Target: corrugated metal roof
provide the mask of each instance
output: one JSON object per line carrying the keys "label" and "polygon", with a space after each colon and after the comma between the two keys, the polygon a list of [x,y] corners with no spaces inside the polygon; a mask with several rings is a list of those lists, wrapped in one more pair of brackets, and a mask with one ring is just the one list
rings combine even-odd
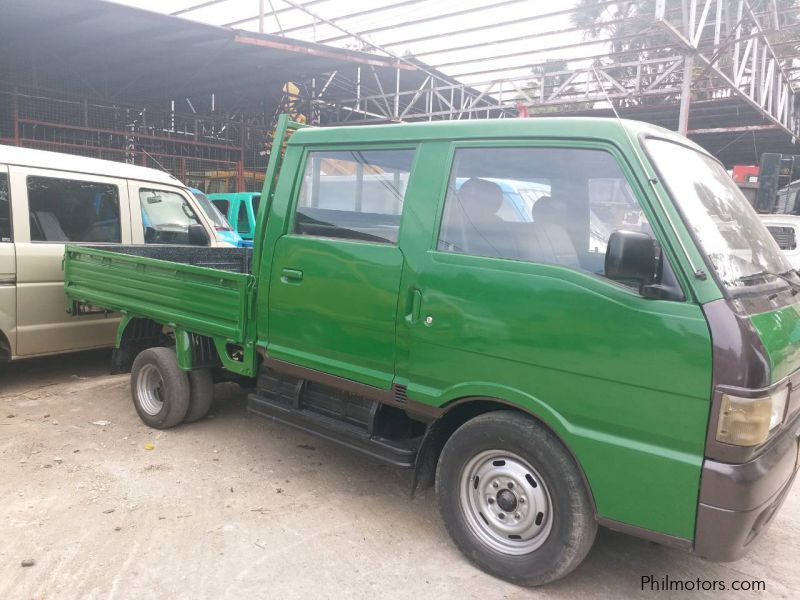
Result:
{"label": "corrugated metal roof", "polygon": [[239,99],[257,100],[267,88],[290,81],[342,69],[356,70],[359,66],[394,70],[396,66],[414,74],[414,67],[386,57],[276,36],[220,27],[98,0],[27,0],[23,2],[4,3],[0,20],[0,79],[49,87],[71,81],[86,92],[105,97],[123,96],[128,99],[155,101],[197,94],[234,92]]}

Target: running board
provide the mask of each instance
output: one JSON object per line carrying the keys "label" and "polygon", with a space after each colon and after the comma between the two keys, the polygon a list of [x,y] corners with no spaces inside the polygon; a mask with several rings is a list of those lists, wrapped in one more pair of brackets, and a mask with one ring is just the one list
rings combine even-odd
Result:
{"label": "running board", "polygon": [[369,434],[366,428],[336,418],[332,418],[315,411],[289,406],[284,402],[271,400],[261,395],[254,393],[248,396],[248,411],[259,416],[280,422],[355,450],[381,461],[396,466],[410,468],[415,464],[417,449],[415,445],[410,445]]}

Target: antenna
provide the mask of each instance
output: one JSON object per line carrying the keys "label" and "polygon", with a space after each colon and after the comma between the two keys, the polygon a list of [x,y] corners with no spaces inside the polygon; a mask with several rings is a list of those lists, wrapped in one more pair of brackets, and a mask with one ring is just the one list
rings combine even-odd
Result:
{"label": "antenna", "polygon": [[142,152],[154,162],[155,162],[158,167],[163,171],[171,175],[170,171],[166,168],[154,157],[148,152],[143,149],[139,150]]}
{"label": "antenna", "polygon": [[618,112],[606,90],[601,80],[598,72],[596,68],[596,63],[593,63],[591,68],[599,86],[611,108],[634,153],[641,169],[651,186],[663,213],[666,217],[669,224],[673,231],[676,232],[676,237],[681,248],[689,263],[695,278],[703,280],[707,277],[706,272],[702,269],[696,266],[687,248],[684,244],[672,219],[656,187],[659,180],[655,175],[651,176],[647,169],[646,164],[639,152],[638,146],[634,141],[621,119]]}

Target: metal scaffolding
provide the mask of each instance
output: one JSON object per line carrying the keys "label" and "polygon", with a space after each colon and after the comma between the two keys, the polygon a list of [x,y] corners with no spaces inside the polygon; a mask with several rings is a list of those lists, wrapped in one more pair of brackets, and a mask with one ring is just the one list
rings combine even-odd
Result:
{"label": "metal scaffolding", "polygon": [[[271,29],[271,33],[333,45],[357,48],[396,59],[426,74],[411,87],[402,84],[403,73],[397,68],[394,80],[369,68],[360,68],[354,80],[333,72],[322,82],[317,78],[305,87],[323,122],[355,122],[512,117],[525,114],[602,109],[612,104],[621,112],[658,104],[673,106],[678,113],[677,128],[686,134],[701,128],[690,126],[691,104],[698,101],[718,103],[724,109],[733,101],[746,105],[754,118],[744,123],[725,120],[722,109],[718,125],[701,129],[728,132],[775,128],[794,139],[798,132],[794,85],[800,78],[800,6],[789,0],[658,0],[640,5],[654,7],[653,13],[635,15],[641,30],[618,32],[616,27],[626,20],[625,6],[637,3],[602,0],[543,11],[540,4],[515,0],[462,1],[456,5],[429,0],[377,1],[357,10],[333,12],[323,0],[253,0],[251,13],[221,24],[232,27]],[[177,10],[182,17],[215,20],[214,9],[232,7],[230,0],[209,0]],[[591,28],[600,35],[589,35],[575,16],[592,11],[598,17]],[[531,31],[519,32],[522,24]]]}

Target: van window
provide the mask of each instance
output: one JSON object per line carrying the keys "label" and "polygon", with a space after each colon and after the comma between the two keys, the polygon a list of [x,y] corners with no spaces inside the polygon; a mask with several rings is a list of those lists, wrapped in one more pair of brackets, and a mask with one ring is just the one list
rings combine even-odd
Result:
{"label": "van window", "polygon": [[471,148],[457,150],[448,188],[438,245],[438,250],[514,260],[561,265],[602,275],[607,244],[611,232],[622,229],[652,233],[624,175],[612,155],[600,150],[553,148]]}
{"label": "van window", "polygon": [[118,187],[112,184],[37,176],[28,176],[26,181],[28,196],[30,228],[30,240],[36,242],[87,242],[102,243],[121,242],[121,231]]}
{"label": "van window", "polygon": [[313,152],[309,153],[297,207],[295,230],[299,234],[386,243],[397,243],[404,197],[414,155],[414,149],[398,150],[364,150]]}
{"label": "van window", "polygon": [[12,242],[11,229],[11,219],[8,177],[6,173],[0,173],[0,242]]}
{"label": "van window", "polygon": [[145,244],[170,244],[189,245],[188,227],[193,224],[201,224],[200,220],[189,203],[183,196],[176,192],[151,189],[140,189],[139,196],[141,205]]}

